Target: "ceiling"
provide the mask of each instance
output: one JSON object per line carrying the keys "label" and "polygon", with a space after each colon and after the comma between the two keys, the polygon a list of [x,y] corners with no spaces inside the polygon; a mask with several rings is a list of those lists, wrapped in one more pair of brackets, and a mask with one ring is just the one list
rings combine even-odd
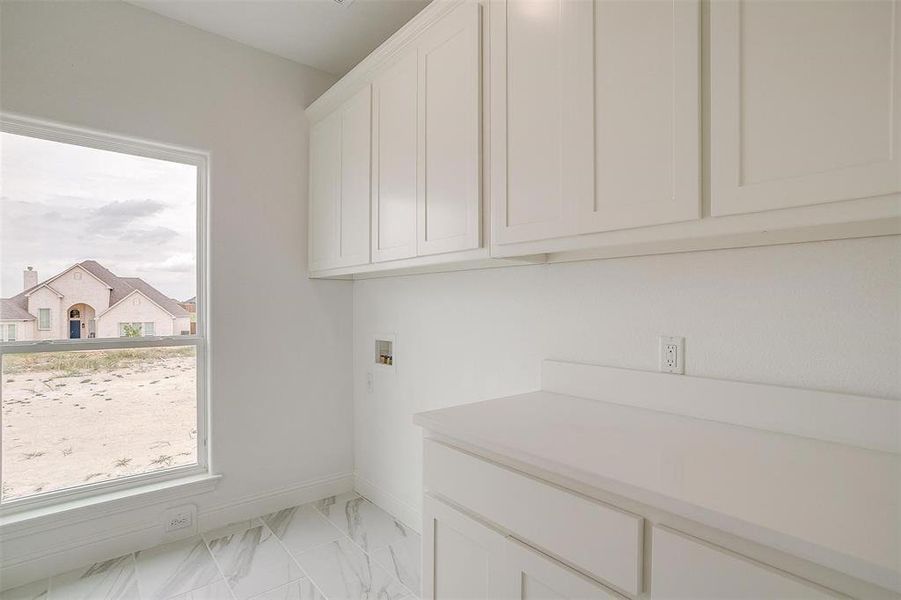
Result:
{"label": "ceiling", "polygon": [[125,0],[132,4],[195,27],[339,76],[343,75],[427,5],[430,0],[350,0],[340,4],[334,0]]}

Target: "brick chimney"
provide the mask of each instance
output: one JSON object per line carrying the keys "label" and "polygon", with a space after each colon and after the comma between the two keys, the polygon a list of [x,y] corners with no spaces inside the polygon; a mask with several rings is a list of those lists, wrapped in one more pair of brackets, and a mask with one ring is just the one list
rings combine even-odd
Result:
{"label": "brick chimney", "polygon": [[29,266],[23,273],[23,280],[24,290],[28,290],[38,284],[38,275],[37,271],[33,270],[33,267]]}

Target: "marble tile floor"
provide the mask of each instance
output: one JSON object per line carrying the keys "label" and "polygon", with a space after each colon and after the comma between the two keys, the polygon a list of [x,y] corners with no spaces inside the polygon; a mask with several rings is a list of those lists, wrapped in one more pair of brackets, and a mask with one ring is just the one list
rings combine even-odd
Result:
{"label": "marble tile floor", "polygon": [[371,502],[353,492],[237,523],[190,538],[91,565],[0,593],[0,600],[403,600],[414,600],[420,594],[420,536]]}

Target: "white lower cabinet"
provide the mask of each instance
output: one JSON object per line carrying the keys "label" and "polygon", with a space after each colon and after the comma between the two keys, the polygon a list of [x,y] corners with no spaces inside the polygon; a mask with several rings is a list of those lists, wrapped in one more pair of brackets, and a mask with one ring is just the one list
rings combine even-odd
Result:
{"label": "white lower cabinet", "polygon": [[509,600],[600,600],[624,598],[597,582],[574,571],[562,564],[515,539],[506,536],[495,529],[468,516],[437,499],[427,495],[424,500],[423,557],[423,598],[430,600],[495,600],[503,598]]}
{"label": "white lower cabinet", "polygon": [[422,538],[423,565],[422,596],[424,600],[469,600],[502,598],[504,583],[503,559],[506,540],[501,533],[461,513],[444,503],[429,496],[425,496]]}
{"label": "white lower cabinet", "polygon": [[596,582],[576,572],[547,556],[512,538],[507,538],[505,553],[505,580],[509,588],[505,597],[515,600],[613,600],[624,598]]}
{"label": "white lower cabinet", "polygon": [[[640,598],[654,600],[820,600],[847,598],[810,580],[781,569],[795,569],[798,564],[760,549],[772,566],[658,524],[651,528],[649,552],[644,548],[645,519],[651,518],[592,500],[544,480],[511,469],[486,458],[433,439],[424,440],[423,598],[430,600],[582,600]],[[860,598],[897,597],[859,593]],[[850,589],[864,589],[850,583]]]}
{"label": "white lower cabinet", "polygon": [[806,599],[833,599],[838,597],[813,584],[724,550],[661,527],[654,527],[652,547],[651,598],[663,600],[686,599],[708,600]]}

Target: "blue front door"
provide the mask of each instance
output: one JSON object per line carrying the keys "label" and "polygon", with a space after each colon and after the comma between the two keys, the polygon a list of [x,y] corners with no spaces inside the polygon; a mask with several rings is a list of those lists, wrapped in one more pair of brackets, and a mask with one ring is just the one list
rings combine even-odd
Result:
{"label": "blue front door", "polygon": [[81,330],[81,323],[80,319],[71,319],[70,322],[70,339],[79,339],[81,336],[80,332]]}

